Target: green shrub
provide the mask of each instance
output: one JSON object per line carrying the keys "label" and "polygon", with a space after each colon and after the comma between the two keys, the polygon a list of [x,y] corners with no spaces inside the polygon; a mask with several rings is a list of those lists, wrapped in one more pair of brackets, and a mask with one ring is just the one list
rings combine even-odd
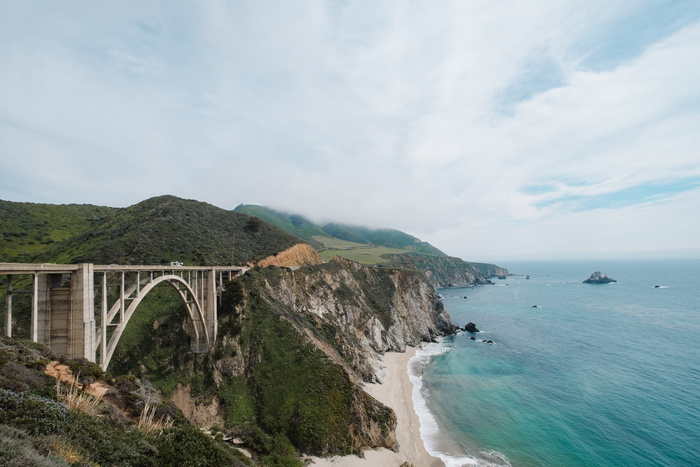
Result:
{"label": "green shrub", "polygon": [[[331,362],[326,355],[304,340],[292,327],[290,323],[274,313],[271,306],[260,300],[249,305],[254,306],[252,322],[249,328],[250,351],[259,362],[250,371],[250,384],[255,403],[256,418],[262,429],[270,433],[282,435],[301,451],[320,455],[331,454],[346,454],[353,450],[348,428],[351,422],[351,408],[353,400],[352,383],[342,367]],[[281,446],[277,445],[272,453],[278,453]]]}
{"label": "green shrub", "polygon": [[49,467],[68,466],[68,463],[56,456],[42,451],[41,446],[25,432],[5,425],[0,425],[0,465],[11,467]]}
{"label": "green shrub", "polygon": [[0,423],[26,430],[29,434],[51,434],[60,432],[68,417],[68,409],[60,403],[36,395],[25,393],[15,393],[0,388]]}
{"label": "green shrub", "polygon": [[154,445],[159,451],[159,465],[176,465],[184,467],[191,466],[213,466],[238,465],[238,461],[232,452],[232,448],[228,448],[216,442],[196,428],[184,425],[180,425],[164,430],[159,437],[154,438]]}
{"label": "green shrub", "polygon": [[67,359],[62,359],[64,364],[68,366],[74,376],[79,376],[81,383],[88,383],[88,384],[100,379],[103,376],[104,372],[95,362],[91,362],[84,358],[71,358]]}

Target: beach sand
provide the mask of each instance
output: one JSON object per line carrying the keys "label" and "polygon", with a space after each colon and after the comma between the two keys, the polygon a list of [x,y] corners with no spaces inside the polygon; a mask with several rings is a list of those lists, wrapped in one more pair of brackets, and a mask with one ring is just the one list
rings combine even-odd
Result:
{"label": "beach sand", "polygon": [[363,387],[371,395],[384,404],[393,409],[397,417],[397,437],[399,444],[399,452],[383,449],[364,451],[364,459],[356,456],[348,456],[325,458],[311,457],[313,467],[367,467],[371,466],[398,467],[405,463],[417,467],[441,467],[445,464],[438,458],[432,456],[426,451],[420,435],[420,423],[414,408],[412,397],[412,391],[413,387],[408,374],[408,362],[414,356],[416,349],[408,346],[405,353],[386,353],[383,358],[386,374],[383,384],[367,384]]}

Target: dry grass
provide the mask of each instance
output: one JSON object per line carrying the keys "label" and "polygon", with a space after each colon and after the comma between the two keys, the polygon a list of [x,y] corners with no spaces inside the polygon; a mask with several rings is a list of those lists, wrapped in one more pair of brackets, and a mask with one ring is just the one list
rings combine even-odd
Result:
{"label": "dry grass", "polygon": [[80,465],[87,465],[85,457],[80,451],[73,446],[69,444],[64,440],[56,438],[51,440],[50,445],[50,451],[63,459],[73,466],[75,464]]}
{"label": "dry grass", "polygon": [[150,400],[147,400],[138,422],[138,430],[145,434],[151,434],[172,426],[174,421],[168,417],[162,417],[158,420],[155,420],[156,407],[152,405]]}
{"label": "dry grass", "polygon": [[62,388],[60,380],[57,380],[56,385],[56,391],[59,398],[61,400],[66,404],[69,409],[81,412],[90,415],[97,415],[99,411],[99,405],[103,396],[95,397],[81,391],[78,387],[77,378],[72,380],[72,381],[67,391]]}

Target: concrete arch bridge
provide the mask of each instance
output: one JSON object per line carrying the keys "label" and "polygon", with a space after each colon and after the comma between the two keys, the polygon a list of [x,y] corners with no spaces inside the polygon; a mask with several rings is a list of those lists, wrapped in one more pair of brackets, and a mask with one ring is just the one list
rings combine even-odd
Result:
{"label": "concrete arch bridge", "polygon": [[[141,302],[153,288],[162,283],[167,283],[175,289],[186,306],[194,331],[191,342],[192,351],[198,353],[209,352],[217,339],[217,304],[225,282],[244,273],[249,268],[234,266],[195,267],[178,265],[160,266],[134,265],[56,264],[0,263],[0,275],[6,275],[5,324],[4,334],[12,338],[12,298],[15,293],[31,293],[31,340],[49,346],[55,353],[75,357],[82,357],[99,364],[102,369],[106,369],[126,326]],[[12,287],[17,275],[29,275],[33,278],[31,290],[17,290]]]}

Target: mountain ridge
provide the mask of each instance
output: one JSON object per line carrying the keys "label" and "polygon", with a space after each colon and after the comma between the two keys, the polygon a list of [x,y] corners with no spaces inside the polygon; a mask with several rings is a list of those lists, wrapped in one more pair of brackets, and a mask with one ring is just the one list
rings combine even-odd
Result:
{"label": "mountain ridge", "polygon": [[302,215],[289,213],[258,205],[249,205],[241,204],[234,209],[234,211],[256,216],[274,225],[307,241],[316,247],[324,248],[325,244],[319,241],[318,237],[328,237],[359,244],[382,246],[389,248],[405,249],[415,252],[440,256],[448,256],[443,252],[426,242],[422,241],[416,237],[396,229],[382,228],[375,229],[362,226],[333,222],[329,222],[322,225],[315,223]]}
{"label": "mountain ridge", "polygon": [[236,207],[234,211],[256,216],[310,243],[316,248],[323,259],[327,261],[336,256],[366,264],[388,267],[417,269],[423,273],[432,285],[439,288],[472,286],[490,283],[489,277],[504,277],[509,275],[507,269],[493,264],[468,262],[456,257],[451,257],[427,242],[422,241],[416,237],[394,229],[377,229],[334,222],[329,222],[322,225],[315,223],[301,215],[288,213],[263,206],[242,204]]}
{"label": "mountain ridge", "polygon": [[[191,265],[245,264],[259,260],[287,249],[298,243],[299,239],[257,218],[223,209],[204,202],[183,199],[170,195],[163,195],[142,201],[126,208],[99,208],[95,211],[104,215],[91,223],[89,219],[75,220],[72,235],[56,239],[51,238],[39,247],[35,245],[34,254],[10,255],[14,250],[8,248],[17,237],[3,235],[0,239],[0,261],[15,262],[19,259],[29,262],[49,262],[70,263],[89,262],[107,264],[166,264],[172,261],[179,261]],[[14,217],[4,219],[4,228],[15,231],[33,220],[32,207],[19,203],[3,202],[6,211],[11,211]],[[80,214],[84,216],[96,210],[91,208]],[[51,208],[58,213],[64,208],[59,207]]]}

